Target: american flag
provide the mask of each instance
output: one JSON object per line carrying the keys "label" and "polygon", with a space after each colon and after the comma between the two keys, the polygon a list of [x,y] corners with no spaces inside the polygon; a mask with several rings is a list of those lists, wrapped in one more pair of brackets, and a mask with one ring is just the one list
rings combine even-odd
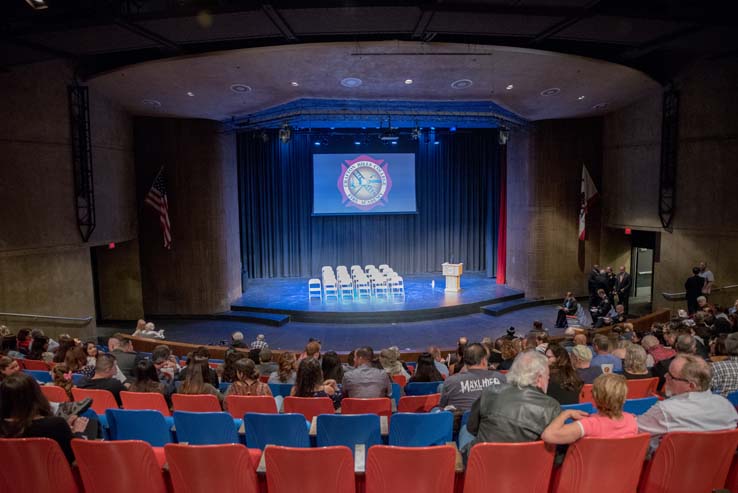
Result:
{"label": "american flag", "polygon": [[165,248],[171,249],[172,245],[171,228],[169,218],[165,179],[162,168],[157,175],[145,199],[145,203],[154,208],[159,214],[160,223],[162,230]]}

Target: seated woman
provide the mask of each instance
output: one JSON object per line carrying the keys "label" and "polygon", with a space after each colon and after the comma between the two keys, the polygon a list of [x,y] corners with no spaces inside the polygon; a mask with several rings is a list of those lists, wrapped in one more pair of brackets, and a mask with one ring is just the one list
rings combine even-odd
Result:
{"label": "seated woman", "polygon": [[521,349],[521,339],[506,339],[502,342],[501,353],[502,360],[497,369],[506,371],[510,369],[515,358]]}
{"label": "seated woman", "polygon": [[17,339],[16,347],[17,351],[24,355],[28,355],[30,351],[30,346],[32,341],[31,332],[29,329],[25,328],[19,330],[16,337]]}
{"label": "seated woman", "polygon": [[297,360],[293,352],[285,351],[280,356],[278,362],[279,367],[278,371],[272,373],[269,378],[268,383],[295,384],[296,376],[295,365]]}
{"label": "seated woman", "polygon": [[[635,416],[622,410],[627,396],[627,384],[624,376],[610,373],[601,375],[595,379],[592,391],[593,396],[598,413],[590,415],[585,412],[577,410],[565,410],[550,423],[541,436],[543,441],[553,444],[570,444],[585,436],[597,438],[614,438],[631,436],[638,434],[638,426]],[[566,424],[567,419],[575,420],[571,424]]]}
{"label": "seated woman", "polygon": [[84,344],[84,350],[87,357],[87,365],[95,366],[98,353],[98,349],[96,343],[92,341],[89,341]]}
{"label": "seated woman", "polygon": [[336,381],[338,385],[341,385],[344,372],[343,366],[337,353],[333,351],[329,351],[324,354],[322,360],[322,371],[325,379],[327,380],[331,379]]}
{"label": "seated woman", "polygon": [[556,399],[561,404],[575,404],[579,402],[579,396],[583,383],[573,366],[568,351],[556,343],[551,343],[545,353],[548,361],[550,371],[549,384],[546,394]]}
{"label": "seated woman", "polygon": [[253,361],[248,358],[241,358],[234,363],[236,378],[227,390],[226,395],[265,396],[271,396],[272,393],[268,384],[264,383],[259,380],[259,374]]}
{"label": "seated woman", "polygon": [[248,357],[247,353],[230,349],[226,352],[224,362],[222,366],[222,370],[220,374],[221,378],[221,382],[231,383],[237,381],[235,364],[237,361]]}
{"label": "seated woman", "polygon": [[37,382],[30,376],[23,373],[17,373],[3,379],[0,383],[0,437],[9,438],[45,437],[55,440],[70,463],[74,462],[74,457],[71,447],[71,440],[75,437],[84,437],[83,432],[90,421],[85,417],[70,416],[68,420],[53,415],[49,402],[43,394]]}
{"label": "seated woman", "polygon": [[85,352],[80,346],[74,346],[67,351],[65,358],[64,363],[71,372],[76,373],[80,373],[89,379],[92,378],[95,372],[95,367],[88,364]]}
{"label": "seated woman", "polygon": [[412,377],[406,383],[417,382],[440,382],[444,379],[437,369],[432,354],[425,352],[419,355],[415,371]]}
{"label": "seated woman", "polygon": [[187,366],[188,370],[184,379],[177,393],[184,394],[208,394],[215,395],[222,403],[223,396],[219,390],[209,383],[210,373],[206,358],[194,357]]}
{"label": "seated woman", "polygon": [[16,373],[20,372],[21,369],[19,363],[14,359],[7,356],[0,356],[0,381],[9,376]]}
{"label": "seated woman", "polygon": [[626,379],[639,379],[652,378],[653,374],[646,364],[647,356],[645,349],[637,344],[631,344],[626,347],[626,352],[623,364],[623,374]]}
{"label": "seated woman", "polygon": [[153,362],[147,359],[139,361],[133,371],[133,381],[129,387],[129,391],[136,392],[144,392],[159,393],[163,395],[168,403],[175,386],[172,381],[168,379],[167,383],[160,381],[156,367]]}
{"label": "seated woman", "polygon": [[71,402],[74,401],[72,393],[72,388],[74,387],[72,377],[72,372],[68,370],[65,364],[61,363],[54,366],[54,367],[51,371],[53,381],[46,385],[52,385],[60,387],[64,389]]}
{"label": "seated woman", "polygon": [[291,389],[291,395],[297,397],[327,397],[331,398],[335,409],[339,409],[342,398],[342,394],[335,380],[324,380],[321,368],[320,362],[313,358],[306,358],[301,361],[298,367],[295,386]]}
{"label": "seated woman", "polygon": [[567,292],[562,304],[559,308],[555,325],[555,328],[566,328],[568,325],[566,316],[576,316],[579,306],[579,305],[573,292]]}
{"label": "seated woman", "polygon": [[49,342],[49,338],[45,336],[38,336],[33,339],[31,344],[29,353],[26,357],[26,359],[37,360],[43,360],[43,354],[48,351]]}
{"label": "seated woman", "polygon": [[401,375],[405,377],[406,381],[411,377],[404,369],[402,364],[399,360],[400,352],[393,349],[382,349],[379,356],[379,360],[384,371],[391,377],[397,375]]}

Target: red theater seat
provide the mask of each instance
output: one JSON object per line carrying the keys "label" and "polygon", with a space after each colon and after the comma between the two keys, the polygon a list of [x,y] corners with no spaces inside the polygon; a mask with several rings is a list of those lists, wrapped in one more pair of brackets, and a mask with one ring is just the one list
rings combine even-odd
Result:
{"label": "red theater seat", "polygon": [[627,380],[628,391],[626,399],[632,399],[650,397],[656,394],[658,382],[659,380],[657,376],[653,378]]}
{"label": "red theater seat", "polygon": [[61,387],[53,385],[42,385],[41,390],[45,397],[51,402],[69,402],[69,397],[65,390]]}
{"label": "red theater seat", "polygon": [[278,413],[275,399],[271,396],[255,396],[229,395],[225,399],[225,409],[235,418],[242,419],[246,413],[259,413],[274,414]]}
{"label": "red theater seat", "polygon": [[355,414],[375,414],[381,416],[391,416],[391,399],[387,398],[346,398],[341,401],[341,413],[346,415]]}
{"label": "red theater seat", "polygon": [[81,489],[75,480],[68,462],[57,442],[48,438],[21,438],[17,439],[0,439],[0,457],[2,457],[2,467],[0,467],[0,492],[9,493],[78,493]]}
{"label": "red theater seat", "polygon": [[39,360],[34,360],[24,359],[26,360],[19,360],[23,362],[21,367],[29,370],[50,371],[50,366],[46,362]]}
{"label": "red theater seat", "polygon": [[398,412],[428,412],[435,407],[439,405],[440,401],[440,394],[434,394],[415,396],[402,396],[398,404],[397,409]]}
{"label": "red theater seat", "polygon": [[[449,445],[429,447],[398,447],[378,445],[368,449],[366,467],[366,493],[406,492],[441,493],[451,493],[454,487],[456,449]],[[492,482],[489,486],[489,491],[497,491],[496,485]]]}
{"label": "red theater seat", "polygon": [[234,444],[195,446],[176,444],[168,444],[164,448],[175,493],[228,492],[255,493],[259,491],[256,469],[256,465],[251,457],[251,451],[242,445]]}
{"label": "red theater seat", "polygon": [[[276,446],[270,446],[264,451],[266,465],[267,487],[269,493],[355,493],[354,460],[350,449],[344,446],[336,446],[316,448],[296,448]],[[399,492],[403,490],[392,490]]]}
{"label": "red theater seat", "polygon": [[215,395],[209,394],[204,394],[200,395],[194,394],[178,394],[176,393],[171,395],[173,407],[175,411],[200,412],[221,412],[222,410],[219,400]]}
{"label": "red theater seat", "polygon": [[134,392],[122,391],[120,394],[123,408],[129,410],[154,410],[158,411],[164,416],[171,416],[171,413],[167,405],[163,395],[157,392]]}
{"label": "red theater seat", "polygon": [[[501,491],[517,491],[533,493],[547,493],[549,485],[553,463],[555,447],[546,445],[541,441],[528,443],[481,443],[474,446],[470,453],[466,470],[464,486],[464,493],[490,493],[490,486],[494,484],[494,490]],[[530,466],[535,463],[535,467]]]}
{"label": "red theater seat", "polygon": [[98,415],[104,415],[106,409],[118,409],[118,405],[112,393],[106,390],[90,389],[82,389],[74,387],[72,393],[75,401],[78,401],[88,397],[93,399],[92,408]]}
{"label": "red theater seat", "polygon": [[284,398],[283,407],[284,413],[298,413],[303,415],[307,421],[312,421],[312,417],[322,414],[334,414],[335,410],[331,399],[327,397],[296,397],[290,396]]}

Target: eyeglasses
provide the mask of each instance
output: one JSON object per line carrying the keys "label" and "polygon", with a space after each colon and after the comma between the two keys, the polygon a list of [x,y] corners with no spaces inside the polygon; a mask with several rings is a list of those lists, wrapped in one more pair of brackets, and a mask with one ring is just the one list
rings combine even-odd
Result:
{"label": "eyeglasses", "polygon": [[666,376],[673,380],[688,383],[692,383],[687,379],[676,377],[669,371],[667,371]]}

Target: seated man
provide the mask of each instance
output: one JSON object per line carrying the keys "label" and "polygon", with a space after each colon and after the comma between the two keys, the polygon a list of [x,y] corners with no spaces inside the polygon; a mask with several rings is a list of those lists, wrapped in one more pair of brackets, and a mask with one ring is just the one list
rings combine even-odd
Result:
{"label": "seated man", "polygon": [[593,347],[595,354],[591,361],[591,367],[600,366],[604,364],[613,364],[612,370],[618,372],[622,371],[622,360],[610,354],[610,341],[607,336],[598,333],[593,340]]}
{"label": "seated man", "polygon": [[449,406],[461,413],[468,411],[485,388],[491,385],[498,385],[505,382],[507,378],[502,374],[488,369],[486,348],[478,343],[466,345],[463,356],[465,371],[448,377],[442,385],[440,401],[440,406],[444,408]]}
{"label": "seated man", "polygon": [[344,374],[342,382],[343,397],[360,398],[367,398],[392,397],[392,389],[391,380],[389,376],[384,370],[373,367],[372,364],[374,357],[373,349],[369,347],[358,348],[354,353],[354,363],[356,368]]}
{"label": "seated man", "polygon": [[562,411],[558,401],[546,394],[549,378],[549,370],[547,358],[535,350],[528,350],[518,355],[507,375],[507,383],[488,386],[481,394],[480,398],[473,403],[467,426],[468,431],[477,437],[463,450],[466,455],[474,444],[486,442],[502,442],[507,443],[536,441],[541,439],[541,435],[546,428]]}
{"label": "seated man", "polygon": [[612,306],[604,289],[598,289],[597,294],[597,298],[595,299],[590,307],[590,311],[592,318],[595,327],[601,326],[600,318],[605,318],[610,311]]}
{"label": "seated man", "polygon": [[665,386],[668,399],[657,402],[644,414],[637,417],[639,431],[652,434],[651,450],[657,448],[661,438],[666,433],[677,431],[713,431],[735,429],[738,422],[738,413],[733,405],[723,397],[710,392],[711,372],[708,363],[698,356],[680,353],[673,359],[666,374]]}
{"label": "seated man", "polygon": [[730,393],[738,390],[738,333],[732,333],[727,336],[725,342],[726,350],[729,356],[729,359],[718,362],[712,364],[712,372],[713,376],[712,383],[712,391],[720,394],[726,396]]}
{"label": "seated man", "polygon": [[109,354],[99,354],[96,359],[95,374],[91,380],[86,378],[80,383],[79,388],[86,389],[109,390],[112,394],[119,406],[121,404],[120,392],[126,390],[126,387],[118,380],[114,378],[116,374],[116,360],[115,355]]}
{"label": "seated man", "polygon": [[571,350],[570,355],[573,365],[578,375],[584,384],[592,384],[597,377],[602,373],[601,366],[591,366],[592,355],[592,351],[586,346],[578,344]]}

